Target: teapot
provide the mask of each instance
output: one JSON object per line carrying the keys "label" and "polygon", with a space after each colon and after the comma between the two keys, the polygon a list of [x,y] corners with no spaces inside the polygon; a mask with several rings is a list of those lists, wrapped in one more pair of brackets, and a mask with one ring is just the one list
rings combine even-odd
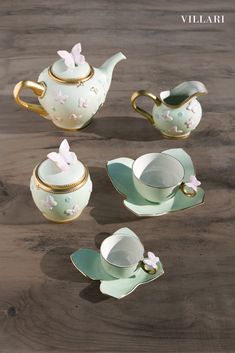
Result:
{"label": "teapot", "polygon": [[87,205],[89,201],[92,190],[92,182],[90,177],[88,168],[80,161],[77,158],[76,154],[70,151],[70,148],[67,140],[65,138],[60,145],[58,153],[56,152],[51,152],[48,154],[46,159],[37,164],[33,171],[30,183],[30,188],[33,200],[35,204],[44,217],[51,221],[58,223],[63,223],[72,221],[79,217],[82,212]]}
{"label": "teapot", "polygon": [[[37,113],[41,116],[51,121],[58,127],[67,130],[78,130],[87,126],[104,102],[111,83],[113,69],[118,62],[127,58],[120,52],[106,60],[102,66],[98,68],[94,68],[85,61],[85,57],[81,54],[81,43],[74,45],[70,53],[64,49],[57,52],[61,58],[45,69],[39,75],[37,82],[28,80],[19,82],[15,85],[13,93],[16,103],[29,110]],[[20,97],[21,91],[27,88],[31,89],[38,98],[40,104],[36,104],[28,103]]]}
{"label": "teapot", "polygon": [[[131,98],[131,102],[133,109],[145,117],[153,125],[160,130],[160,131],[165,138],[182,139],[187,138],[190,134],[198,125],[201,119],[202,113],[202,109],[197,97],[208,93],[207,89],[203,83],[198,81],[187,81],[189,82],[184,82],[178,85],[174,88],[160,93],[159,97],[155,96],[155,95],[144,90],[140,90],[133,93]],[[138,106],[137,105],[137,99],[142,96],[148,97],[155,103],[151,114],[147,112]]]}

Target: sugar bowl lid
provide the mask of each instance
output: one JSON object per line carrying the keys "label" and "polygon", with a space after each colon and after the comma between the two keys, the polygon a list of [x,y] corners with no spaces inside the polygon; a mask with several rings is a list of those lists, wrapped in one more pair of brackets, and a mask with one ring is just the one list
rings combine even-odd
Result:
{"label": "sugar bowl lid", "polygon": [[77,43],[72,47],[71,53],[65,50],[61,50],[57,51],[58,54],[61,58],[54,63],[49,69],[49,75],[55,80],[61,83],[75,83],[81,81],[85,81],[92,77],[94,73],[94,69],[85,61],[85,57],[81,53],[81,44]]}
{"label": "sugar bowl lid", "polygon": [[70,148],[67,140],[66,139],[61,142],[59,149],[59,152],[52,152],[47,155],[47,159],[43,161],[35,168],[34,175],[38,184],[38,186],[47,191],[54,192],[58,192],[73,191],[73,190],[81,187],[85,183],[87,179],[89,174],[87,169],[82,162],[78,161],[75,152],[70,152]]}

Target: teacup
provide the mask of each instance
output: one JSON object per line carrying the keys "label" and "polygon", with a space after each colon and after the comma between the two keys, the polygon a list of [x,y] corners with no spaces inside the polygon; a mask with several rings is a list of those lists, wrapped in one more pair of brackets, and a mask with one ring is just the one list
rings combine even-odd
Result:
{"label": "teacup", "polygon": [[116,234],[108,237],[103,241],[100,248],[100,252],[101,262],[105,271],[115,278],[127,278],[133,275],[136,270],[141,267],[148,273],[152,274],[156,273],[156,270],[152,268],[148,268],[144,262],[144,247],[138,238],[138,237],[129,236],[124,234]]}
{"label": "teacup", "polygon": [[179,160],[170,155],[162,153],[148,153],[137,158],[132,165],[132,169],[133,181],[136,189],[141,196],[147,200],[154,203],[161,203],[175,196],[176,192],[180,189],[186,196],[192,197],[196,195],[196,190],[189,191],[188,187],[185,182],[183,182],[185,171],[183,166]]}

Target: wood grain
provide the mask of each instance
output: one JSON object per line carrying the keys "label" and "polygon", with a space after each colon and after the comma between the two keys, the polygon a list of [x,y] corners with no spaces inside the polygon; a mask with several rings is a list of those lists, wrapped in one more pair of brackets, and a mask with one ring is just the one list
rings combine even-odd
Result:
{"label": "wood grain", "polygon": [[[1,102],[0,125],[1,150],[0,195],[0,353],[60,352],[147,353],[231,353],[235,351],[234,290],[234,112],[235,108],[234,91],[234,0],[208,2],[152,0],[118,1],[44,0],[6,1],[0,3],[0,86]],[[89,62],[96,66],[121,49],[129,59],[116,68],[106,103],[91,125],[79,133],[66,133],[59,131],[47,121],[18,107],[12,97],[13,84],[22,79],[36,79],[41,70],[55,60],[58,48],[68,49],[79,40],[83,45],[83,50]],[[134,158],[144,153],[182,146],[191,156],[206,192],[205,206],[156,218],[138,218],[123,207],[121,195],[116,193],[106,174],[105,162],[116,157],[127,156]],[[102,295],[99,291],[99,284],[86,279],[70,264],[69,255],[79,247],[98,248],[105,236],[124,226],[128,226],[139,235],[147,249],[156,249],[165,267],[165,275],[156,281],[138,288],[133,294],[119,301]],[[37,210],[32,201],[28,185],[33,166],[58,145],[63,137],[67,137],[78,155],[89,167],[94,184],[94,189],[89,205],[77,222],[65,225],[49,224]],[[132,111],[129,101],[131,93],[137,89],[147,89],[157,94],[161,90],[173,87],[180,82],[193,79],[204,81],[210,94],[202,99],[204,114],[201,124],[188,140],[182,141],[163,140],[158,132]],[[225,23],[220,25],[183,25],[180,14],[225,14]]]}

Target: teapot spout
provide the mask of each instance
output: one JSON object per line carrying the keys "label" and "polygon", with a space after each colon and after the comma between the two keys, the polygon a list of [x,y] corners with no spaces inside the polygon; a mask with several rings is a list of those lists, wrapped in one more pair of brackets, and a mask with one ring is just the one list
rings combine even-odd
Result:
{"label": "teapot spout", "polygon": [[111,82],[113,70],[116,65],[116,64],[122,60],[126,59],[126,57],[123,53],[119,52],[111,57],[105,61],[101,67],[99,68],[102,73],[106,76],[107,84],[108,84],[107,89],[108,91]]}

